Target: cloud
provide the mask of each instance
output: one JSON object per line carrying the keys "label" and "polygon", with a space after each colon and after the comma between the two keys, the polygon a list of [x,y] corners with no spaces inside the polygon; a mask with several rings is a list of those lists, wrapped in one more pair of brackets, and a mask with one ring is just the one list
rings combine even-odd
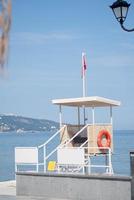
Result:
{"label": "cloud", "polygon": [[47,41],[54,41],[58,40],[63,41],[76,39],[78,38],[73,35],[69,33],[56,32],[45,34],[41,33],[27,32],[19,32],[14,34],[11,37],[11,44],[21,44],[26,45],[24,44],[29,45],[41,45],[46,44]]}

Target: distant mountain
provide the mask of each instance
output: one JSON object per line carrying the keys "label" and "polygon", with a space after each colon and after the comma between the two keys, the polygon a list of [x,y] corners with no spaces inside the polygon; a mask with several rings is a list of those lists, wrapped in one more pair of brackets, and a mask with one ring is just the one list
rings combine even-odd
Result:
{"label": "distant mountain", "polygon": [[59,126],[60,125],[56,122],[50,120],[42,119],[36,119],[25,117],[13,115],[0,115],[0,132],[4,132],[15,131],[19,132],[28,131],[46,131],[57,130]]}

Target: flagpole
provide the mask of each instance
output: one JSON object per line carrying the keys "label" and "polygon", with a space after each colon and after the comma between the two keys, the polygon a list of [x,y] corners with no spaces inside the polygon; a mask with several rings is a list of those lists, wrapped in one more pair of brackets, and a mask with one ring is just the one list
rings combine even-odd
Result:
{"label": "flagpole", "polygon": [[86,95],[86,79],[85,81],[86,77],[85,79],[85,73],[84,71],[83,80],[83,97],[87,96]]}
{"label": "flagpole", "polygon": [[[85,73],[86,67],[85,54],[83,51],[82,56],[82,72],[83,86],[83,97],[87,96],[86,95],[86,78]],[[86,123],[86,119],[85,106],[83,106],[83,110],[84,122],[84,126]]]}
{"label": "flagpole", "polygon": [[82,56],[82,72],[83,86],[83,97],[87,96],[86,95],[86,83],[85,70],[84,66],[85,62],[84,64],[85,60],[84,62],[85,57],[85,53],[83,51]]}

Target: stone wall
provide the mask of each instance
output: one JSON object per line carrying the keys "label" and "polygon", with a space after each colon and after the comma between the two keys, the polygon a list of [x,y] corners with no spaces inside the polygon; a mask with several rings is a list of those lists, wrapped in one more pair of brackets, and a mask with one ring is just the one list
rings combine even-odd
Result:
{"label": "stone wall", "polygon": [[44,196],[44,198],[52,199],[56,199],[56,198],[60,199],[83,200],[131,200],[131,179],[130,177],[120,176],[88,175],[89,176],[83,175],[66,175],[62,174],[58,175],[54,174],[50,174],[28,173],[24,173],[18,172],[16,175],[16,181],[17,185],[16,187],[17,195],[28,196]]}

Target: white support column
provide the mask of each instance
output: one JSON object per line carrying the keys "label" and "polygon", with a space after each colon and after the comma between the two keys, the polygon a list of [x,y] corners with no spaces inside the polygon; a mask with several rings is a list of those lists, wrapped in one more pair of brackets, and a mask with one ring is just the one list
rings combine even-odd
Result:
{"label": "white support column", "polygon": [[60,129],[62,126],[62,113],[61,104],[59,107],[59,117]]}
{"label": "white support column", "polygon": [[[109,173],[112,174],[113,174],[112,161],[112,153],[110,148],[109,151]],[[113,131],[113,121],[112,110],[112,106],[110,106],[110,121],[112,128],[112,133]]]}
{"label": "white support column", "polygon": [[85,106],[83,106],[83,114],[84,122],[84,126],[86,123],[86,113]]}
{"label": "white support column", "polygon": [[113,174],[112,161],[112,153],[110,148],[109,150],[109,156],[108,154],[109,158],[109,173],[112,174]]}
{"label": "white support column", "polygon": [[95,123],[95,111],[93,106],[92,108],[92,122],[93,126]]}
{"label": "white support column", "polygon": [[[110,171],[109,158],[109,154],[106,153],[105,156],[105,163],[106,169],[106,173],[109,173]],[[108,149],[108,151],[109,151],[109,150]]]}
{"label": "white support column", "polygon": [[80,127],[80,107],[78,107],[78,124]]}
{"label": "white support column", "polygon": [[111,125],[113,125],[113,121],[112,112],[112,106],[110,106],[110,121]]}

